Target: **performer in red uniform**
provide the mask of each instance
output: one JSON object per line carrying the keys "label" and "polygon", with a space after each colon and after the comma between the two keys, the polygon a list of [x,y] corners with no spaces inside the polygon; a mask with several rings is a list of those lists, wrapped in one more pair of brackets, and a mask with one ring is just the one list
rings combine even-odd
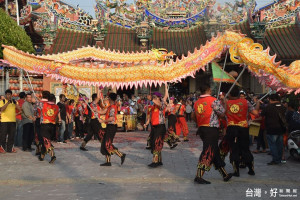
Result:
{"label": "performer in red uniform", "polygon": [[178,104],[176,106],[176,113],[177,117],[176,128],[176,133],[178,137],[182,134],[180,133],[183,132],[184,139],[184,143],[185,142],[189,141],[187,137],[189,132],[187,124],[185,117],[185,113],[186,109],[185,105],[183,103],[182,99],[180,99]]}
{"label": "performer in red uniform", "polygon": [[83,104],[84,102],[82,97],[80,97],[77,104],[75,110],[76,108],[75,112],[74,117],[75,115],[75,128],[76,138],[82,138],[84,137],[83,128],[83,123],[84,119],[83,114],[84,109]]}
{"label": "performer in red uniform", "polygon": [[[88,142],[88,140],[89,142],[94,134],[94,137],[98,137],[99,142],[101,143],[104,133],[104,131],[101,125],[100,121],[101,113],[105,113],[105,110],[104,112],[102,111],[101,110],[99,103],[100,98],[98,98],[102,95],[94,93],[92,96],[92,98],[93,102],[90,105],[91,109],[93,110],[91,113],[91,119],[88,128],[88,133],[81,145],[79,150],[88,151],[85,147]],[[96,113],[99,116],[95,116]]]}
{"label": "performer in red uniform", "polygon": [[[252,106],[250,102],[245,99],[239,98],[239,91],[238,87],[234,87],[229,95],[229,99],[227,103],[226,114],[228,125],[226,133],[226,139],[228,140],[230,149],[230,162],[232,163],[234,170],[233,176],[239,176],[239,164],[242,158],[246,165],[249,169],[248,174],[251,175],[255,175],[254,168],[254,162],[253,156],[249,148],[249,137],[248,118],[248,114],[251,113],[256,116],[260,113]],[[259,102],[257,102],[257,108],[259,108]]]}
{"label": "performer in red uniform", "polygon": [[167,85],[165,85],[165,95],[163,99],[161,100],[162,95],[158,92],[153,93],[153,100],[152,100],[154,104],[152,108],[151,109],[150,119],[148,120],[144,126],[145,127],[151,122],[152,127],[151,131],[154,131],[149,135],[151,136],[150,140],[151,144],[151,153],[153,154],[153,158],[152,163],[147,166],[154,168],[162,165],[162,159],[161,152],[163,147],[165,134],[166,134],[165,119],[165,112],[166,104],[167,104],[166,100],[168,96],[168,92]]}
{"label": "performer in red uniform", "polygon": [[164,141],[168,144],[171,149],[175,148],[178,144],[177,143],[177,138],[179,138],[176,134],[176,106],[174,103],[175,98],[174,97],[170,97],[172,98],[169,98],[169,103],[166,109],[166,110],[168,113],[168,128]]}
{"label": "performer in red uniform", "polygon": [[49,97],[48,102],[43,103],[43,106],[41,114],[41,136],[42,134],[44,144],[42,152],[38,160],[43,161],[46,154],[50,152],[51,160],[49,163],[53,163],[56,159],[56,157],[54,151],[54,147],[51,143],[51,137],[56,120],[56,117],[59,116],[59,121],[61,121],[59,113],[59,108],[55,103],[56,99],[54,95],[55,94],[50,94]]}
{"label": "performer in red uniform", "polygon": [[209,84],[205,84],[201,86],[200,90],[202,94],[199,99],[195,102],[194,107],[197,126],[198,128],[197,135],[199,135],[203,142],[203,149],[199,159],[196,177],[195,177],[194,181],[200,184],[210,184],[210,182],[203,179],[204,172],[210,170],[212,163],[215,167],[220,172],[222,176],[224,181],[227,182],[233,175],[227,173],[224,168],[225,164],[220,155],[220,151],[218,147],[218,143],[219,133],[218,129],[220,125],[218,117],[224,117],[225,109],[220,101],[215,98],[211,96],[211,90]]}
{"label": "performer in red uniform", "polygon": [[89,98],[88,98],[85,96],[82,97],[84,101],[82,105],[83,109],[83,117],[84,117],[83,121],[84,119],[83,124],[83,136],[88,133],[88,130],[91,118],[91,111],[88,107]]}
{"label": "performer in red uniform", "polygon": [[50,93],[49,91],[43,91],[42,94],[42,99],[39,101],[35,102],[34,107],[34,113],[36,118],[35,125],[35,138],[36,150],[36,154],[37,156],[41,155],[41,151],[43,146],[43,138],[41,135],[41,122],[40,117],[41,119],[41,113],[44,103],[48,102],[49,97]]}
{"label": "performer in red uniform", "polygon": [[101,123],[106,123],[107,125],[106,127],[104,136],[102,140],[101,147],[101,153],[106,156],[106,162],[102,164],[99,165],[101,166],[111,166],[111,155],[115,154],[119,156],[121,159],[121,165],[123,164],[125,160],[126,154],[121,152],[113,145],[113,141],[116,133],[117,131],[117,107],[116,103],[117,95],[114,93],[109,93],[109,102],[110,106],[108,108],[106,112],[105,120],[101,120]]}

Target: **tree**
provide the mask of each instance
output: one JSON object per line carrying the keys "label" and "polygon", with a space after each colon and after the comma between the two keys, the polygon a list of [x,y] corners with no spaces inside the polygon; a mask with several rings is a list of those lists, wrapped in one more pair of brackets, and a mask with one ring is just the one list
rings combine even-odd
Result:
{"label": "tree", "polygon": [[[2,44],[16,47],[16,48],[25,52],[33,53],[35,52],[30,37],[28,36],[23,28],[17,25],[16,21],[15,21],[10,17],[7,14],[4,10],[0,8],[0,42],[1,46]],[[1,47],[0,50],[0,58],[3,58],[3,47]]]}

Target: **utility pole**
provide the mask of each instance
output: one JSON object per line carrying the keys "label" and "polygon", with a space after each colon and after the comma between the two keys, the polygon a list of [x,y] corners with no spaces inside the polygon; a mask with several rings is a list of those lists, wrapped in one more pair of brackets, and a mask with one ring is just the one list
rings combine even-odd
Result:
{"label": "utility pole", "polygon": [[[3,84],[5,82],[4,90],[4,91],[9,88],[9,74],[8,70],[9,69],[3,68],[4,69],[3,72]],[[8,15],[8,0],[5,0],[5,10]],[[5,81],[4,80],[4,71],[5,73]]]}
{"label": "utility pole", "polygon": [[5,0],[5,10],[7,14],[8,12],[8,0]]}
{"label": "utility pole", "polygon": [[[23,71],[24,70],[20,69],[19,82],[20,86],[19,89],[20,87],[20,92],[23,91]],[[16,9],[17,23],[19,27],[20,24],[19,13],[19,9],[18,0],[15,0],[16,5]]]}
{"label": "utility pole", "polygon": [[17,23],[19,27],[20,23],[19,20],[20,22],[19,15],[19,9],[18,0],[15,0],[16,5],[16,9]]}

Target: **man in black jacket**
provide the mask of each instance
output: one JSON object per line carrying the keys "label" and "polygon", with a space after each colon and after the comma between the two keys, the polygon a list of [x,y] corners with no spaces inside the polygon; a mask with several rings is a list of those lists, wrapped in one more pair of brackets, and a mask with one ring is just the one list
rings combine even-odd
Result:
{"label": "man in black jacket", "polygon": [[271,94],[269,97],[270,103],[262,112],[262,116],[265,116],[265,123],[267,134],[267,139],[270,149],[272,157],[272,161],[267,164],[269,165],[275,165],[281,163],[282,154],[283,150],[283,134],[285,133],[286,129],[285,113],[286,109],[285,108],[280,102],[280,98],[278,94]]}

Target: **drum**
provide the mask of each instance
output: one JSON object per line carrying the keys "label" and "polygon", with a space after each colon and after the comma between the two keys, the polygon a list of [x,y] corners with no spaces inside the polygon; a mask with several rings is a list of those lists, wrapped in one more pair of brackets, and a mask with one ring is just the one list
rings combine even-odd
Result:
{"label": "drum", "polygon": [[130,130],[136,130],[137,124],[137,115],[127,115],[123,118],[125,118],[125,125],[126,123],[125,127],[127,131]]}
{"label": "drum", "polygon": [[249,128],[249,135],[256,136],[260,135],[259,134],[260,127],[260,123],[252,122],[251,121]]}

